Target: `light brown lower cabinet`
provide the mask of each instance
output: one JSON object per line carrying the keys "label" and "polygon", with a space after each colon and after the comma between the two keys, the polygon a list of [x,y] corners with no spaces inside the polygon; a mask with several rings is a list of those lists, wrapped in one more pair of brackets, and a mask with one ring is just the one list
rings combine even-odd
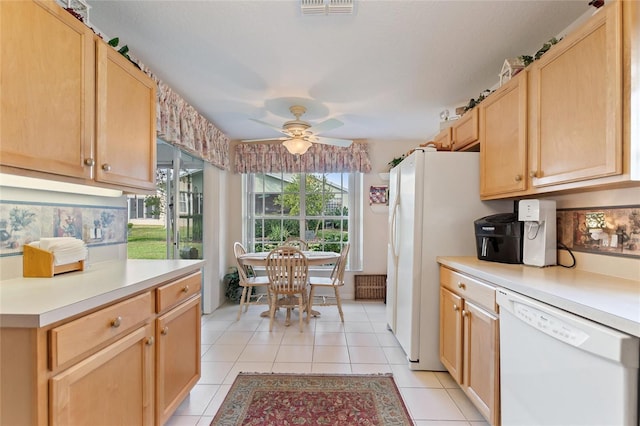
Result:
{"label": "light brown lower cabinet", "polygon": [[41,328],[18,328],[0,327],[0,425],[22,426],[47,425],[163,425],[200,378],[201,273],[197,272],[169,281],[161,282],[145,291],[122,300],[116,300],[96,309]]}
{"label": "light brown lower cabinet", "polygon": [[149,324],[141,327],[100,351],[66,370],[54,376],[50,381],[50,425],[87,425],[94,424],[117,425],[154,425],[153,404],[153,373],[154,343],[152,325]]}
{"label": "light brown lower cabinet", "polygon": [[157,366],[156,385],[157,389],[156,408],[158,423],[162,424],[166,422],[199,379],[200,375],[200,326],[201,322],[200,303],[200,296],[182,304],[156,319],[157,347]]}
{"label": "light brown lower cabinet", "polygon": [[499,366],[499,322],[495,304],[495,288],[478,280],[448,269],[441,266],[440,273],[441,282],[440,297],[440,360],[471,401],[490,424],[495,426],[500,424]]}
{"label": "light brown lower cabinet", "polygon": [[463,330],[461,313],[462,309],[462,298],[444,288],[440,288],[440,357],[441,361],[452,377],[457,383],[461,383],[462,379],[462,334]]}

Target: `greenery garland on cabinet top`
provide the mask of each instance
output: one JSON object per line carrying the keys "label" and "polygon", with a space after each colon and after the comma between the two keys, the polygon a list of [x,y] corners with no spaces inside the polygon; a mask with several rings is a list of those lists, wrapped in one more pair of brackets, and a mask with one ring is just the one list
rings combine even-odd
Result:
{"label": "greenery garland on cabinet top", "polygon": [[540,58],[545,53],[554,45],[558,43],[563,38],[557,39],[553,36],[548,42],[544,43],[542,47],[536,52],[534,56],[526,55],[522,55],[519,57],[523,62],[525,67],[529,65]]}
{"label": "greenery garland on cabinet top", "polygon": [[[529,55],[522,55],[518,57],[521,59],[525,67],[529,65],[535,61],[541,58],[551,47],[563,39],[562,38],[558,39],[553,37],[540,48],[533,56]],[[488,96],[493,92],[487,89],[480,94],[477,99],[471,98],[468,104],[464,108],[463,114],[464,113],[472,109],[483,101]]]}
{"label": "greenery garland on cabinet top", "polygon": [[388,164],[390,170],[399,164],[405,159],[405,155],[404,154],[403,155],[393,158]]}

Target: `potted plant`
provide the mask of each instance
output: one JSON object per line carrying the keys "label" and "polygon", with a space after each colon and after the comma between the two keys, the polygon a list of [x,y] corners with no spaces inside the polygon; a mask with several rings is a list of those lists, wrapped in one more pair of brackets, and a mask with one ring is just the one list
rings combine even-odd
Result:
{"label": "potted plant", "polygon": [[240,285],[240,280],[238,271],[236,267],[230,267],[228,273],[224,275],[223,280],[226,289],[225,291],[225,295],[227,299],[235,303],[239,303],[242,293],[243,288]]}

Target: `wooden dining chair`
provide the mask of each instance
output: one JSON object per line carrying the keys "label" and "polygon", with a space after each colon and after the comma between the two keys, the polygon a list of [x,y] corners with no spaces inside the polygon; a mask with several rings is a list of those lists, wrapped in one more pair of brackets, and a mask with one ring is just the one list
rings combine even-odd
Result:
{"label": "wooden dining chair", "polygon": [[304,251],[308,250],[308,246],[307,242],[299,238],[295,237],[291,237],[286,239],[282,246],[287,246],[294,247],[302,251]]}
{"label": "wooden dining chair", "polygon": [[[270,320],[269,331],[272,331],[276,310],[278,308],[287,308],[285,325],[289,326],[291,310],[297,307],[299,311],[299,323],[300,331],[303,332],[303,314],[308,306],[307,294],[308,274],[308,263],[306,258],[301,251],[293,247],[285,246],[281,246],[271,251],[267,257],[266,266],[267,275],[270,282]],[[307,311],[306,322],[308,323],[309,319],[309,315]]]}
{"label": "wooden dining chair", "polygon": [[[243,265],[238,257],[246,253],[246,250],[240,242],[234,242],[234,253],[240,281],[239,285],[243,288],[240,302],[240,306],[237,318],[237,320],[240,320],[243,308],[247,311],[249,305],[256,304],[263,304],[262,299],[266,294],[267,300],[267,304],[269,304],[269,288],[270,282],[268,277],[264,276],[256,276],[252,268],[247,266]],[[266,289],[266,293],[253,294],[254,287],[262,287]],[[255,299],[252,302],[252,297]]]}
{"label": "wooden dining chair", "polygon": [[[309,281],[310,286],[309,305],[309,312],[313,313],[312,309],[313,305],[320,306],[326,306],[335,305],[329,299],[335,298],[335,304],[337,307],[342,322],[344,322],[344,318],[339,290],[344,284],[344,274],[346,266],[348,253],[351,245],[348,243],[343,246],[340,257],[340,258],[336,264],[335,264],[330,277],[310,276]],[[330,297],[323,295],[315,296],[315,289],[321,287],[328,288],[332,288],[334,292],[334,296]],[[319,303],[315,303],[314,298],[318,299]]]}

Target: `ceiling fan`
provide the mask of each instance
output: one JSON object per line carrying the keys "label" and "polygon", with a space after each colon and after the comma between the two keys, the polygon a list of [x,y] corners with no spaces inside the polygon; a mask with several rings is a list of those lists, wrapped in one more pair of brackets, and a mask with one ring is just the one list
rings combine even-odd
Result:
{"label": "ceiling fan", "polygon": [[352,144],[353,140],[331,138],[318,136],[321,133],[329,131],[342,126],[342,122],[336,119],[329,119],[318,124],[313,125],[299,118],[306,112],[305,106],[295,105],[289,108],[290,112],[294,115],[295,119],[285,122],[281,127],[262,121],[255,119],[251,120],[283,133],[287,137],[243,140],[242,142],[260,142],[277,140],[281,140],[289,152],[293,154],[304,154],[313,143],[332,145],[343,147],[347,147]]}

